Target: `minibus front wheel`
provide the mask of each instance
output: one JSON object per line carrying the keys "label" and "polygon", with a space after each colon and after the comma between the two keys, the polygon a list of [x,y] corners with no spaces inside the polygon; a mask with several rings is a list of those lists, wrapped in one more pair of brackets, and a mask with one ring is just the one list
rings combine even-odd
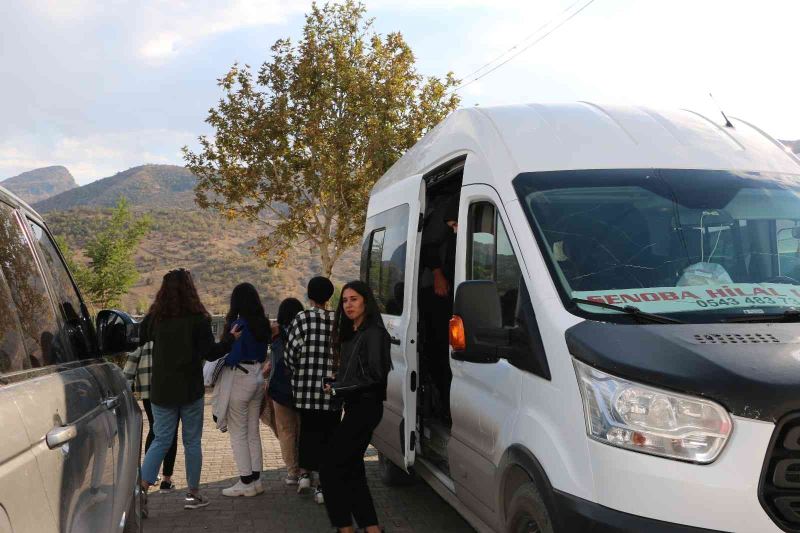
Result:
{"label": "minibus front wheel", "polygon": [[509,505],[508,518],[506,529],[506,533],[554,533],[553,526],[544,502],[534,483],[529,482],[521,485],[516,489]]}

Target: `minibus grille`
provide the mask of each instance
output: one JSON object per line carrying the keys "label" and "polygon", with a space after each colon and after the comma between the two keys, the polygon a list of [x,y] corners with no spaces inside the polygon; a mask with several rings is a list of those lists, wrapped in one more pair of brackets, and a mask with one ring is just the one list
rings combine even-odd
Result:
{"label": "minibus grille", "polygon": [[785,531],[800,532],[800,413],[793,413],[780,420],[774,431],[765,460],[759,485],[759,499],[763,507],[776,524]]}
{"label": "minibus grille", "polygon": [[699,344],[751,344],[774,343],[781,343],[781,340],[771,333],[744,333],[740,334],[726,333],[706,333],[704,334],[695,334],[693,337],[695,342]]}

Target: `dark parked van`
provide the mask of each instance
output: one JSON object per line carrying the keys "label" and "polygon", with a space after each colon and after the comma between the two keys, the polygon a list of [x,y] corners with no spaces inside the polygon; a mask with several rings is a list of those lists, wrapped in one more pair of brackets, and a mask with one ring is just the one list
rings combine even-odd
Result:
{"label": "dark parked van", "polygon": [[137,333],[128,315],[115,311],[100,311],[96,326],[43,219],[19,199],[0,186],[0,429],[0,532],[141,532],[141,495],[137,483],[142,430],[142,415],[119,368],[100,356],[130,349]]}

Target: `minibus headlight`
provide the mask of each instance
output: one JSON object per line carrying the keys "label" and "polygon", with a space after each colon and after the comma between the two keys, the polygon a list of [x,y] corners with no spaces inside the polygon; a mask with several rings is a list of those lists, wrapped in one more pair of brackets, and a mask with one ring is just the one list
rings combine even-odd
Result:
{"label": "minibus headlight", "polygon": [[583,400],[588,437],[610,445],[669,458],[704,464],[713,462],[719,455],[732,431],[732,421],[725,409],[711,401],[661,390],[612,376],[589,366],[577,360],[573,360]]}

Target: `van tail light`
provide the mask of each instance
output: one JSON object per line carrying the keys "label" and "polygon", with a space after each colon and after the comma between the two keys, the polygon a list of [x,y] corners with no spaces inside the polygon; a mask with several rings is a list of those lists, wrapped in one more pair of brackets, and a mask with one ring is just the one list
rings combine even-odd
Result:
{"label": "van tail light", "polygon": [[458,315],[454,315],[449,322],[449,341],[453,351],[466,351],[466,342],[464,326],[462,318]]}

